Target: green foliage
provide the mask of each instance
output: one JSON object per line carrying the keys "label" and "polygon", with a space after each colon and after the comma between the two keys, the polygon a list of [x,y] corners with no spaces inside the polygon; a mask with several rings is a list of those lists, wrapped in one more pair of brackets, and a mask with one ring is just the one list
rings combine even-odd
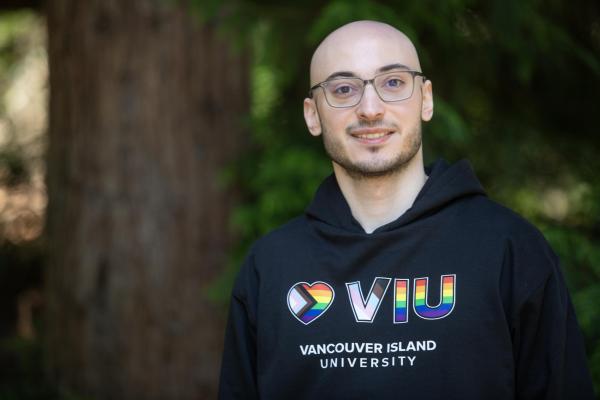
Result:
{"label": "green foliage", "polygon": [[22,58],[27,49],[27,43],[23,43],[28,39],[26,33],[29,26],[35,22],[36,17],[31,12],[25,11],[15,12],[0,14],[1,21],[0,26],[0,87],[3,86],[5,81],[11,79],[12,67],[16,64],[18,59]]}
{"label": "green foliage", "polygon": [[[32,125],[23,120],[21,110],[27,110],[28,118],[39,117],[30,107],[31,86],[15,86],[15,82],[31,83],[22,74],[43,56],[40,52],[42,48],[40,33],[44,31],[42,18],[30,11],[18,11],[0,14],[0,196],[1,200],[0,243],[0,400],[62,400],[77,399],[61,392],[56,385],[45,378],[43,368],[43,350],[40,338],[30,340],[19,337],[14,333],[17,317],[17,303],[20,295],[32,289],[40,291],[41,283],[43,250],[40,241],[19,242],[15,244],[8,238],[7,231],[11,216],[23,211],[10,206],[13,190],[20,193],[21,198],[26,196],[24,188],[31,184],[33,152],[27,146],[36,147],[40,132],[30,132]],[[10,91],[25,102],[20,103],[20,108],[11,103]],[[34,324],[38,335],[42,330],[40,320],[36,313]],[[28,131],[23,130],[23,126],[28,127]]]}
{"label": "green foliage", "polygon": [[[231,169],[230,183],[242,188],[245,198],[232,219],[242,238],[229,277],[229,282],[247,247],[254,239],[303,211],[317,182],[330,171],[319,140],[310,139],[302,120],[302,101],[309,86],[308,69],[313,49],[330,31],[347,22],[359,19],[374,19],[387,22],[404,31],[417,45],[424,73],[434,82],[435,118],[423,128],[426,162],[439,157],[454,160],[465,157],[471,161],[490,196],[522,214],[540,227],[560,256],[587,342],[590,362],[596,385],[600,390],[600,274],[600,178],[599,139],[595,122],[600,88],[600,4],[591,0],[577,2],[577,6],[555,0],[542,2],[537,0],[365,1],[336,0],[327,2],[307,0],[300,3],[289,1],[227,1],[227,25],[238,40],[244,40],[253,57],[251,122],[255,148]],[[201,10],[203,1],[195,0]]]}
{"label": "green foliage", "polygon": [[25,59],[33,46],[36,38],[29,31],[30,27],[39,25],[39,20],[33,13],[27,11],[0,13],[0,185],[13,186],[25,181],[30,177],[23,151],[19,145],[19,141],[14,139],[16,129],[10,117],[6,115],[7,103],[6,99],[10,84],[16,77]]}

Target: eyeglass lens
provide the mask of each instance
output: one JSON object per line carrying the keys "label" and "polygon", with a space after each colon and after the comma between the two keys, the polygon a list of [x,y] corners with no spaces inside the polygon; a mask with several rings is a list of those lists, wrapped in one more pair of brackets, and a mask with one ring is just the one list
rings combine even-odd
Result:
{"label": "eyeglass lens", "polygon": [[[376,76],[373,81],[373,86],[379,96],[383,101],[390,102],[403,100],[412,96],[414,85],[414,77],[410,72],[402,71],[396,71]],[[350,77],[348,78],[337,78],[326,82],[323,86],[327,100],[332,107],[350,107],[359,103],[362,97],[365,87],[363,79]]]}

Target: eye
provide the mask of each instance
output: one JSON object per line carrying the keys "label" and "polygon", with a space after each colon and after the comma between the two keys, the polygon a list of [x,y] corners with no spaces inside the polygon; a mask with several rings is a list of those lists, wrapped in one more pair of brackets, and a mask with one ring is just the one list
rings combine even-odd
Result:
{"label": "eye", "polygon": [[339,83],[331,87],[331,93],[339,97],[344,97],[351,96],[357,93],[358,90],[356,86],[346,82],[344,83]]}
{"label": "eye", "polygon": [[336,87],[334,91],[335,93],[340,94],[347,94],[352,92],[352,87],[348,85],[341,85],[337,87]]}
{"label": "eye", "polygon": [[405,84],[404,80],[401,79],[396,77],[392,77],[392,78],[387,79],[384,84],[386,87],[391,88],[397,88],[401,87]]}

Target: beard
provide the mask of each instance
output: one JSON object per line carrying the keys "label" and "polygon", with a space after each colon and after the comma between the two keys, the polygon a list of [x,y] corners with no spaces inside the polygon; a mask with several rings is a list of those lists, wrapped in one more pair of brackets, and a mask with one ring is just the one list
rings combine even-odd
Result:
{"label": "beard", "polygon": [[[419,119],[415,126],[401,134],[405,136],[405,142],[399,152],[389,159],[378,159],[363,161],[353,161],[349,158],[342,141],[329,134],[325,126],[321,122],[323,142],[325,150],[331,160],[341,166],[349,175],[355,179],[362,179],[382,177],[393,175],[403,170],[418,152],[421,147],[422,141],[422,126]],[[378,121],[376,124],[369,124],[361,123],[359,127],[391,126]],[[377,147],[372,147],[368,150],[374,154],[381,150]],[[352,127],[349,127],[346,131],[350,131]],[[400,134],[397,130],[394,134]]]}

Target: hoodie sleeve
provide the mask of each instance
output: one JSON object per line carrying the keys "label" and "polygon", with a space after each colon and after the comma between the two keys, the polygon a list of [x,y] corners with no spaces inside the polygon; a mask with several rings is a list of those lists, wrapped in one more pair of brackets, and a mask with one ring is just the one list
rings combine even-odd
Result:
{"label": "hoodie sleeve", "polygon": [[257,288],[252,255],[250,255],[244,263],[236,280],[232,294],[226,331],[220,378],[219,393],[218,400],[225,400],[242,399],[246,400],[259,399],[258,394],[256,378],[257,348],[256,343],[256,310]]}
{"label": "hoodie sleeve", "polygon": [[516,312],[513,316],[512,333],[516,372],[516,398],[521,400],[540,399],[548,400],[571,399],[593,399],[594,395],[590,375],[586,363],[586,356],[583,340],[568,291],[560,270],[558,258],[552,251],[544,239],[524,248],[518,245],[514,255],[515,268],[526,273],[515,273],[521,281],[516,292],[527,288],[525,295],[515,308]]}

